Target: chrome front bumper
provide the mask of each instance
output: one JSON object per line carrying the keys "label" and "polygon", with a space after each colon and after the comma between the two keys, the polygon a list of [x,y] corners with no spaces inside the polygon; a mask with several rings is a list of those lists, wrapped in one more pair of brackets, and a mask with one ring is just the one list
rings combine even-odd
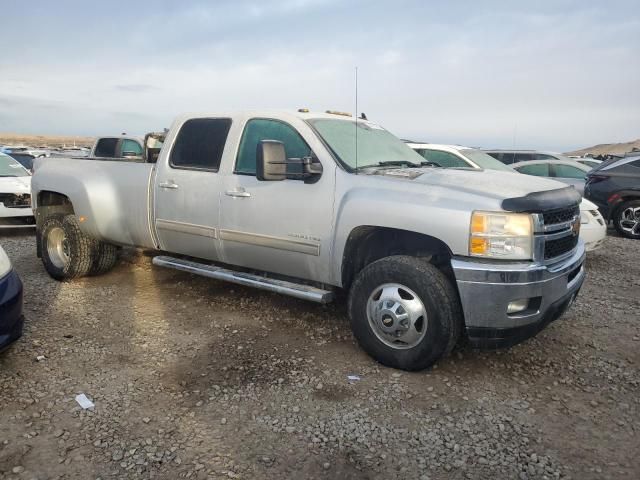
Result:
{"label": "chrome front bumper", "polygon": [[[534,335],[560,316],[568,308],[580,289],[585,277],[584,263],[585,259],[585,244],[580,240],[574,254],[558,263],[547,265],[528,263],[500,263],[471,259],[467,257],[454,257],[452,262],[465,320],[467,334],[472,345],[483,348],[498,348],[510,346]],[[529,298],[527,309],[516,313],[507,313],[508,306],[512,302]]]}

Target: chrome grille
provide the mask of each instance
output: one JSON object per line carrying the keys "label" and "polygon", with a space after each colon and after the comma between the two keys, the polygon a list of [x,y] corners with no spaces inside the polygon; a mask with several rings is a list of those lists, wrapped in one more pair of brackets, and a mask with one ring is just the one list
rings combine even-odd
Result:
{"label": "chrome grille", "polygon": [[544,248],[544,259],[547,260],[557,257],[561,256],[573,250],[577,246],[578,242],[578,235],[569,235],[557,239],[551,240],[546,240]]}
{"label": "chrome grille", "polygon": [[536,215],[538,219],[539,224],[536,246],[536,259],[548,263],[558,261],[568,256],[574,251],[578,244],[580,223],[580,212],[579,205],[565,208],[550,210]]}
{"label": "chrome grille", "polygon": [[549,225],[568,222],[573,220],[575,216],[580,216],[579,206],[574,207],[554,210],[543,212],[543,219],[545,225]]}

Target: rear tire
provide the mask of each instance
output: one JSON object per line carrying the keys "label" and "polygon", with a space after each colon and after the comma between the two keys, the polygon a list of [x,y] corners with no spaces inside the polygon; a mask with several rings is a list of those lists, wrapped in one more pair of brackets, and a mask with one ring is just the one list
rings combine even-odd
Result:
{"label": "rear tire", "polygon": [[88,274],[92,264],[95,241],[83,233],[80,229],[77,218],[72,214],[55,214],[46,218],[42,226],[40,238],[43,265],[50,276],[57,280],[66,280],[81,277]]}
{"label": "rear tire", "polygon": [[450,353],[459,338],[463,321],[458,294],[448,278],[433,265],[423,259],[407,256],[390,256],[369,264],[357,276],[350,290],[348,307],[353,333],[363,349],[376,360],[386,366],[412,371],[424,369],[432,365],[440,358]]}
{"label": "rear tire", "polygon": [[632,200],[622,203],[615,211],[613,217],[614,226],[619,234],[627,238],[636,239],[640,239],[640,200]]}
{"label": "rear tire", "polygon": [[109,243],[100,241],[95,241],[96,244],[94,248],[94,258],[88,275],[94,276],[104,274],[113,268],[117,262],[118,259],[119,247]]}

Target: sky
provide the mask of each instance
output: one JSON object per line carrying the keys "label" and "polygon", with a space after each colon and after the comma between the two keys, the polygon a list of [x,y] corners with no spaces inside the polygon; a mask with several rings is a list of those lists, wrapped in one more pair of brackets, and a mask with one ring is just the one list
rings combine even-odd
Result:
{"label": "sky", "polygon": [[337,110],[355,112],[355,68],[358,72],[358,111],[402,138],[439,143],[451,143],[492,148],[532,148],[562,151],[598,144],[640,139],[640,1],[502,1],[353,0],[119,1],[97,2],[0,0],[0,132],[73,135],[140,134],[168,127],[176,115],[188,112],[211,112],[269,108],[286,109]]}

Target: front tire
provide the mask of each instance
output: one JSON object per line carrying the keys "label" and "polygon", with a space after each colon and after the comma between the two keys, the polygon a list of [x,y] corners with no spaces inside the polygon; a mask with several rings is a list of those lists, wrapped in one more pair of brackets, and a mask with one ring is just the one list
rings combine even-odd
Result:
{"label": "front tire", "polygon": [[462,324],[462,315],[458,295],[448,278],[433,265],[423,259],[407,256],[390,256],[369,264],[359,273],[350,290],[348,306],[353,333],[361,346],[370,356],[384,365],[410,371],[421,370],[430,366],[451,351],[459,338]]}
{"label": "front tire", "polygon": [[627,238],[640,239],[640,200],[633,200],[622,203],[615,211],[613,221],[615,228],[619,234]]}
{"label": "front tire", "polygon": [[92,265],[93,259],[94,241],[80,230],[77,218],[72,214],[55,214],[46,218],[42,226],[40,238],[41,244],[42,259],[45,269],[51,277],[57,280],[66,280],[80,277],[88,274]]}

